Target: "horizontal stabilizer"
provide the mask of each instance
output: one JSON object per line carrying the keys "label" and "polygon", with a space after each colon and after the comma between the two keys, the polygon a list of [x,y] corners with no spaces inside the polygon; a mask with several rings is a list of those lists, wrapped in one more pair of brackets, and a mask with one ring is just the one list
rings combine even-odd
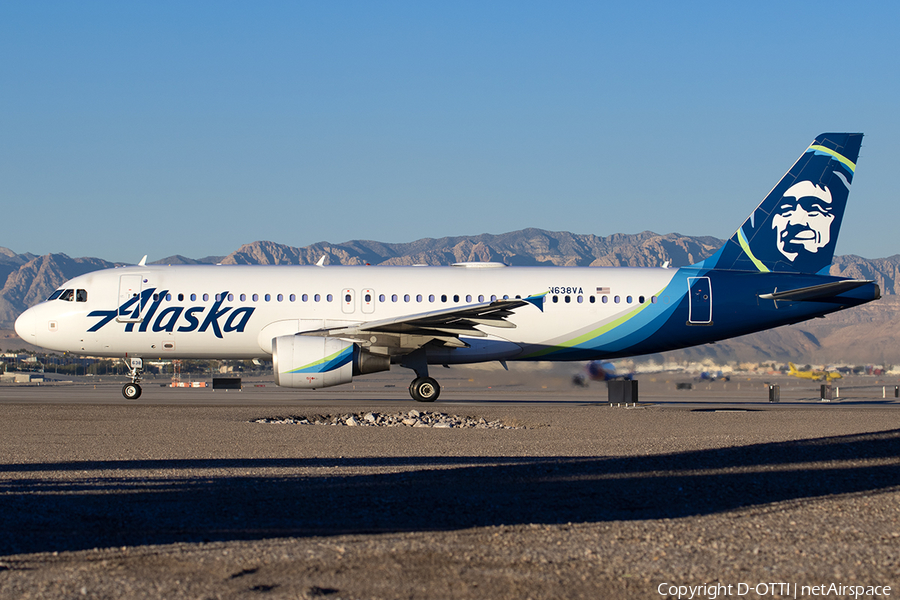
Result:
{"label": "horizontal stabilizer", "polygon": [[815,301],[833,297],[840,294],[857,288],[872,282],[868,280],[843,280],[819,285],[784,291],[775,291],[771,293],[759,295],[760,299],[769,299],[779,301]]}

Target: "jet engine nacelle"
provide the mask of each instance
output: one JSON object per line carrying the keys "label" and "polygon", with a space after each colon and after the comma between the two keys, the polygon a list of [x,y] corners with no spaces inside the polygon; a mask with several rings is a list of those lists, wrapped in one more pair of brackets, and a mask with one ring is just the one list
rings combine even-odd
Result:
{"label": "jet engine nacelle", "polygon": [[356,344],[335,338],[295,335],[279,336],[273,340],[273,367],[277,385],[284,387],[314,389],[338,385],[351,382],[353,376],[389,370],[390,366],[390,357],[374,355],[364,351]]}

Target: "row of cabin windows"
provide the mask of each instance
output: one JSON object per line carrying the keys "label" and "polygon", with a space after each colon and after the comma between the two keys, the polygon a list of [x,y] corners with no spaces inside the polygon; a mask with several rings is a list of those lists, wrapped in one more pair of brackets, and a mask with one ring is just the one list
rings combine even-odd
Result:
{"label": "row of cabin windows", "polygon": [[[313,301],[318,303],[323,299],[321,294],[303,294],[298,297],[303,302]],[[199,297],[204,301],[210,301],[210,294],[189,294],[190,301],[197,301]],[[281,302],[285,300],[285,295],[277,293],[274,297],[276,301]],[[252,302],[257,302],[261,299],[259,294],[253,294],[249,296]],[[264,294],[262,297],[266,303],[273,300],[272,294]],[[291,294],[286,297],[289,302],[297,301],[298,295]],[[413,298],[409,293],[402,296],[404,302],[411,302]],[[424,302],[424,297],[421,293],[415,296],[415,302]],[[331,293],[324,296],[326,302],[331,302],[335,299]],[[391,301],[396,303],[400,301],[400,295],[392,294]],[[240,302],[246,302],[248,297],[247,293],[238,296]],[[387,301],[387,296],[381,293],[378,297],[379,301],[383,303]],[[364,293],[364,301],[368,303],[372,302],[372,296]],[[235,294],[228,293],[226,299],[234,302]],[[428,302],[435,302],[437,298],[433,294],[428,296]],[[348,294],[344,297],[345,302],[352,302],[352,295]],[[166,293],[165,299],[170,302],[174,296],[170,293]],[[178,301],[185,301],[185,294],[177,294]],[[453,295],[453,302],[460,303],[460,295]],[[472,294],[465,297],[467,304],[474,300]],[[222,294],[214,294],[215,301],[221,301]],[[485,302],[485,295],[478,295],[478,302]],[[440,297],[442,302],[448,302],[447,294]],[[159,294],[153,294],[153,301],[159,301]],[[497,295],[492,295],[489,300],[494,301],[498,299]],[[503,296],[505,300],[510,296]]]}
{"label": "row of cabin windows", "polygon": [[[606,295],[600,296],[602,304],[609,303],[610,297]],[[634,302],[634,297],[630,295],[625,297],[625,301],[628,305]],[[622,299],[618,294],[612,297],[614,303],[621,303]],[[584,303],[584,296],[579,295],[574,298],[577,303]],[[645,304],[645,296],[638,296],[637,300],[638,304]],[[571,303],[573,298],[567,294],[563,299],[565,303]],[[560,299],[559,296],[554,295],[552,298],[552,303],[558,303]],[[596,296],[588,296],[589,302],[594,304],[596,301]],[[658,300],[657,296],[651,296],[650,302],[655,304]]]}
{"label": "row of cabin windows", "polygon": [[[315,302],[320,302],[323,297],[319,294],[303,294],[298,297],[303,302],[307,302],[311,299]],[[393,293],[390,297],[391,302],[396,303],[400,301],[400,295]],[[365,303],[372,303],[372,294],[365,293],[363,298]],[[409,294],[404,294],[401,299],[407,303],[412,301],[413,296]],[[286,297],[282,294],[276,294],[274,297],[277,302],[283,302]],[[600,303],[608,303],[611,299],[606,294],[600,297]],[[263,298],[266,303],[272,301],[273,295],[264,293]],[[352,294],[346,294],[343,301],[350,304],[353,300]],[[378,298],[379,302],[384,303],[388,300],[386,294],[380,294]],[[425,298],[422,294],[418,294],[414,296],[416,302],[421,303]],[[634,302],[634,297],[628,294],[625,298],[625,303],[630,304]],[[251,294],[250,298],[252,302],[258,302],[260,298],[259,294]],[[298,295],[291,294],[287,296],[289,302],[297,301]],[[572,303],[572,296],[567,295],[562,297],[564,303]],[[596,303],[598,297],[592,295],[587,297],[590,304]],[[461,295],[453,295],[451,300],[455,303],[460,303]],[[465,303],[473,303],[473,295],[465,295]],[[433,303],[438,298],[432,294],[427,296],[428,302]],[[248,298],[247,294],[239,294],[239,301],[246,302]],[[328,294],[324,296],[326,302],[332,302],[334,298],[332,294]],[[636,301],[640,304],[645,304],[645,296],[638,296]],[[440,300],[443,304],[449,301],[448,295],[441,295]],[[574,298],[579,304],[584,302],[584,296],[579,295]],[[189,294],[190,301],[198,301],[198,294]],[[621,296],[611,296],[614,303],[621,303]],[[485,302],[485,295],[478,295],[476,300],[480,303]],[[557,295],[553,295],[551,299],[553,303],[558,303],[561,298]],[[234,301],[235,295],[228,293],[226,299],[230,302]],[[202,301],[209,301],[210,294],[201,294]],[[177,297],[178,301],[185,301],[185,294],[179,293]],[[167,293],[165,299],[170,302],[173,298],[172,293]],[[222,300],[222,294],[215,294],[214,297],[217,302]],[[490,295],[490,302],[498,301],[498,296]],[[658,298],[652,295],[649,302],[656,303]],[[153,294],[154,301],[159,301],[159,294]],[[86,291],[77,290],[84,293],[84,300],[78,301],[86,301]],[[502,299],[506,300],[511,297],[505,294]],[[515,299],[522,299],[518,294]],[[72,292],[71,289],[64,292]]]}
{"label": "row of cabin windows", "polygon": [[[197,301],[199,297],[205,302],[210,300],[210,294],[206,293],[200,295],[192,293],[189,296],[190,301]],[[259,294],[252,294],[250,297],[252,302],[257,302],[261,299]],[[263,298],[265,302],[270,302],[273,298],[272,294],[264,294]],[[277,294],[274,298],[279,302],[285,301],[285,296],[282,294]],[[241,302],[247,302],[248,294],[240,294],[238,297]],[[311,297],[307,294],[302,294],[300,297],[303,302],[309,301]],[[312,297],[313,301],[320,302],[322,298],[320,294],[314,294]],[[291,294],[287,297],[290,302],[295,302],[297,299],[297,295]],[[229,293],[226,298],[229,302],[234,301],[236,295]],[[223,299],[222,294],[214,294],[214,300],[218,302]],[[327,302],[332,302],[334,298],[332,294],[327,294],[325,298]],[[186,296],[180,292],[177,296],[178,301],[184,301]],[[172,293],[167,293],[164,300],[171,301],[173,297]],[[153,294],[153,301],[159,301],[159,294]]]}

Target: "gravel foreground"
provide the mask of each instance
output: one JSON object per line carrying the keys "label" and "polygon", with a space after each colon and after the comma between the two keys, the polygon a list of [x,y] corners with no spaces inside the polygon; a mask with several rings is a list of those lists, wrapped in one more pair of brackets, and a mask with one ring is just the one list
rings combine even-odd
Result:
{"label": "gravel foreground", "polygon": [[[900,414],[894,408],[819,406],[727,413],[653,408],[630,410],[593,406],[455,406],[445,412],[490,422],[516,423],[519,429],[294,426],[250,421],[283,415],[406,413],[411,406],[347,402],[293,408],[256,406],[0,406],[0,598],[677,598],[677,585],[731,584],[733,592],[712,597],[771,598],[795,596],[769,584],[891,586],[890,595],[859,595],[880,598],[900,595]],[[854,597],[849,594],[802,594],[796,597]],[[740,582],[751,588],[739,596]]]}
{"label": "gravel foreground", "polygon": [[498,420],[490,422],[483,418],[476,418],[431,411],[413,410],[388,414],[370,411],[363,413],[330,415],[297,415],[257,418],[250,422],[265,424],[349,426],[380,427],[397,427],[401,426],[414,427],[494,429],[518,429],[518,426],[506,424]]}

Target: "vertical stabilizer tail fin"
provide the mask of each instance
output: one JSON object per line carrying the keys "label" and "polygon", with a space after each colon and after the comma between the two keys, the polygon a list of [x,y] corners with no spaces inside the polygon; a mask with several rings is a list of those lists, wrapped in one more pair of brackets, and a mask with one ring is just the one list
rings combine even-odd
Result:
{"label": "vertical stabilizer tail fin", "polygon": [[826,133],[819,135],[792,167],[728,241],[711,257],[698,264],[702,267],[737,270],[818,273],[827,273],[831,264],[863,137],[862,133]]}

